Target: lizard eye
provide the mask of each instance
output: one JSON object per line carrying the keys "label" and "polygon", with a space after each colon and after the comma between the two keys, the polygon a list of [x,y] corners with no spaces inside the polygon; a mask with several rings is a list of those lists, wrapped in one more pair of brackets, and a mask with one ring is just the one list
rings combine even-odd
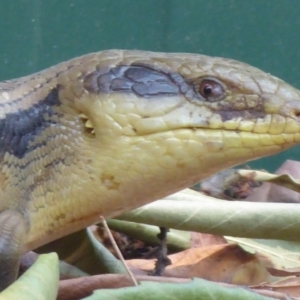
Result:
{"label": "lizard eye", "polygon": [[225,94],[225,92],[223,86],[218,82],[214,80],[210,79],[203,79],[199,84],[198,90],[201,96],[205,99],[209,101],[216,101],[221,100],[221,99]]}

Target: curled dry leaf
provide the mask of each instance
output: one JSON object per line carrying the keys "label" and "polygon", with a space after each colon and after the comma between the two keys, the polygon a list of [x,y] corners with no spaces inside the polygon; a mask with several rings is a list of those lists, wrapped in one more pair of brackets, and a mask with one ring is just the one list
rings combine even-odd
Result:
{"label": "curled dry leaf", "polygon": [[202,182],[200,191],[207,195],[220,199],[229,200],[242,200],[254,202],[277,202],[300,203],[300,180],[294,178],[300,178],[300,162],[291,160],[287,160],[273,175],[265,171],[252,170],[248,169],[229,169],[221,172],[207,179]]}
{"label": "curled dry leaf", "polygon": [[246,177],[241,176],[238,172],[238,169],[229,169],[218,173],[211,177],[201,182],[201,187],[199,190],[206,195],[225,200],[241,200],[246,198],[258,187],[262,185],[262,183],[253,179],[250,175]]}
{"label": "curled dry leaf", "polygon": [[242,170],[237,171],[242,177],[247,178],[251,177],[251,179],[264,182],[264,183],[261,187],[256,189],[250,196],[246,198],[246,201],[263,202],[283,202],[300,203],[300,180],[294,178],[300,178],[300,162],[296,161],[288,160],[275,172],[276,175],[265,172],[258,171]]}

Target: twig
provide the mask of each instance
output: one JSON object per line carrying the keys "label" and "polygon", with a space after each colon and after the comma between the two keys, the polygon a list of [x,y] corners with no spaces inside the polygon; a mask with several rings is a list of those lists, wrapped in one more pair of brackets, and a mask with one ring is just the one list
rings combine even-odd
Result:
{"label": "twig", "polygon": [[128,274],[135,286],[138,286],[138,283],[130,269],[128,267],[120,250],[119,249],[118,245],[117,245],[113,236],[111,233],[111,232],[104,217],[102,216],[100,216],[100,218],[111,242],[113,247],[117,254],[120,260],[123,264]]}

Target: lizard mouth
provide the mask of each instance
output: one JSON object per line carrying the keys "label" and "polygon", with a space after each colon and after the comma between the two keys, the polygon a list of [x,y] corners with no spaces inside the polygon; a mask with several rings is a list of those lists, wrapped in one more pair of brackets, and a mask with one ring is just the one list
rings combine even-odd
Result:
{"label": "lizard mouth", "polygon": [[[215,125],[214,123],[211,128],[210,125],[203,126],[203,125],[188,126],[169,128],[164,127],[160,128],[144,128],[146,127],[135,129],[137,128],[131,128],[132,132],[128,134],[125,133],[126,136],[145,136],[176,132],[185,130],[193,132],[206,132],[207,136],[215,134],[221,134],[226,135],[226,133],[233,133],[237,135],[246,134],[260,136],[272,136],[277,137],[281,136],[285,137],[292,136],[296,136],[300,135],[300,123],[293,119],[289,118],[286,122],[282,122],[278,123],[274,122],[266,125],[264,123],[260,124],[255,127],[255,123],[250,124],[249,122],[243,126],[243,124],[238,122],[224,123]],[[300,118],[300,112],[299,115]]]}

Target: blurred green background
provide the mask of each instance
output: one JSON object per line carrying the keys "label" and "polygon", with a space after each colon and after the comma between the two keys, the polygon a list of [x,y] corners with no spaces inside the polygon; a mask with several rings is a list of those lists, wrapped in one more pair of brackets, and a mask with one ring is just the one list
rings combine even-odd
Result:
{"label": "blurred green background", "polygon": [[[300,88],[300,81],[298,74],[300,63],[299,39],[300,31],[300,0],[294,0],[182,0],[14,0],[0,0],[0,35],[1,39],[0,58],[0,80],[26,75],[67,59],[90,52],[113,48],[140,49],[157,51],[180,52],[192,52],[233,58],[249,63],[275,75]],[[265,168],[273,172],[286,158],[300,160],[299,146],[275,157],[267,158],[251,163],[252,167]]]}

